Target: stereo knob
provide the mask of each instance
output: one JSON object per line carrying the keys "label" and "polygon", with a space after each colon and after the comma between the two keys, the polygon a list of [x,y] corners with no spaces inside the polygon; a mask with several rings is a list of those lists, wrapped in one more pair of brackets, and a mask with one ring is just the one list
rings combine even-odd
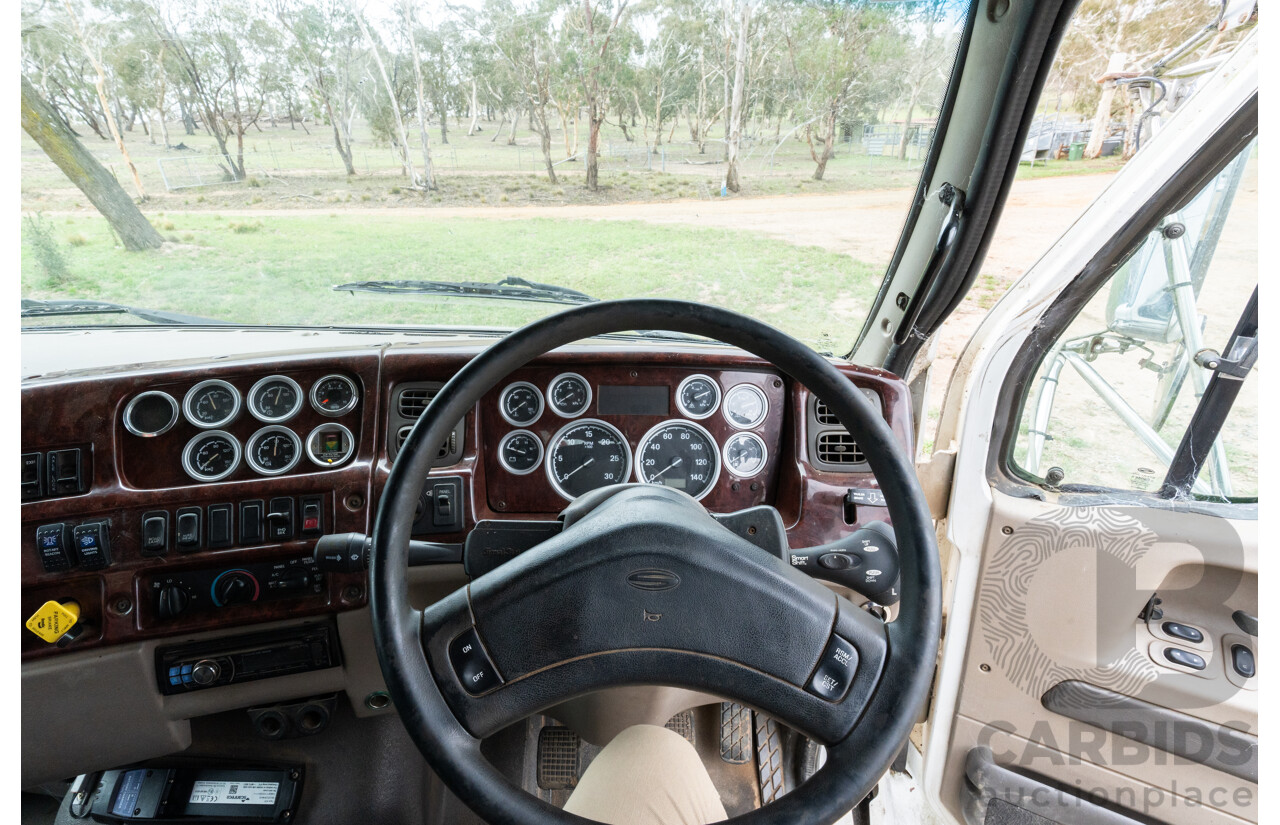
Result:
{"label": "stereo knob", "polygon": [[205,685],[211,684],[217,680],[221,673],[220,665],[216,661],[210,660],[201,660],[194,665],[191,673],[192,679],[196,684]]}
{"label": "stereo knob", "polygon": [[243,571],[231,571],[220,575],[213,585],[213,593],[215,604],[223,606],[246,603],[255,601],[258,595],[258,582],[252,575]]}

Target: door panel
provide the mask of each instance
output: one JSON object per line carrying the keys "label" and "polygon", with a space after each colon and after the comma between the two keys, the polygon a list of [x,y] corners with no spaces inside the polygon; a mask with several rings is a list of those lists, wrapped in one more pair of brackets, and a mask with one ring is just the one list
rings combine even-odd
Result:
{"label": "door panel", "polygon": [[[994,510],[952,734],[942,795],[961,806],[976,795],[964,785],[966,759],[973,748],[988,747],[998,765],[1089,791],[1166,823],[1257,821],[1257,784],[1232,774],[1246,772],[1256,753],[1240,743],[1249,741],[1218,730],[1207,744],[1202,733],[1222,727],[1256,736],[1258,705],[1256,678],[1237,685],[1228,654],[1233,644],[1247,643],[1256,656],[1257,640],[1245,635],[1232,617],[1236,610],[1257,616],[1257,523],[1133,507],[1068,507],[995,493]],[[1139,708],[1115,709],[1110,727],[1131,733],[1126,737],[1046,708],[1045,697],[1057,685],[1078,681],[1185,715],[1181,720]],[[1197,672],[1165,660],[1162,651],[1171,645],[1202,657],[1205,669]],[[1202,632],[1199,643],[1175,638],[1163,629],[1168,621]],[[1153,594],[1159,593],[1161,615],[1139,618]],[[1201,759],[1195,761],[1147,743],[1155,741]],[[1188,805],[1199,796],[1202,806]]]}

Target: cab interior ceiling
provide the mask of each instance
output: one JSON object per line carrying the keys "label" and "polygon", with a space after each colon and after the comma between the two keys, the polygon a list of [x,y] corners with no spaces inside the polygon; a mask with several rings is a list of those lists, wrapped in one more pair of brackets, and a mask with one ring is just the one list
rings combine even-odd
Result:
{"label": "cab interior ceiling", "polygon": [[[958,305],[976,278],[1017,171],[1019,156],[1059,44],[1079,0],[1009,3],[998,0],[974,0],[940,117],[943,128],[931,146],[910,210],[886,277],[849,357],[857,363],[877,364],[898,375],[909,376],[920,349]],[[953,237],[944,247],[939,240],[948,227],[950,204],[939,199],[947,183],[964,197]],[[987,118],[955,118],[954,112],[988,111]]]}
{"label": "cab interior ceiling", "polygon": [[[991,442],[1000,446],[988,454],[988,477],[999,490],[1012,496],[1045,499],[1046,493],[1042,478],[1034,481],[1013,474],[1009,469],[1027,397],[1022,388],[1030,381],[1057,340],[1083,308],[1139,246],[1164,216],[1179,210],[1256,139],[1258,132],[1258,97],[1255,93],[1234,117],[1228,127],[1215,133],[1187,165],[1173,173],[1154,198],[1141,205],[1129,220],[1110,238],[1090,263],[1051,304],[1011,364],[1008,377],[1001,389],[999,407],[1007,414],[994,420]],[[1119,490],[1079,484],[1065,484],[1053,491],[1062,505],[1129,504],[1163,508],[1185,508],[1226,517],[1240,517],[1241,508],[1256,510],[1256,505],[1238,502],[1225,503],[1191,497],[1189,480],[1183,479],[1183,483],[1166,484],[1158,491]],[[1185,438],[1175,455],[1175,462],[1189,447]],[[1256,287],[1252,304],[1256,315]],[[1201,402],[1212,399],[1208,390]],[[1244,307],[1243,323],[1250,308]]]}

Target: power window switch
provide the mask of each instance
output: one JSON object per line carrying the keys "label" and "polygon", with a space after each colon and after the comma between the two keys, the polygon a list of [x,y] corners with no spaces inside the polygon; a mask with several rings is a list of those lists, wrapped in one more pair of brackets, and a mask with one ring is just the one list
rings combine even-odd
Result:
{"label": "power window switch", "polygon": [[1197,628],[1177,622],[1170,621],[1166,621],[1161,625],[1162,631],[1172,637],[1189,643],[1196,644],[1203,642],[1204,638],[1203,633]]}
{"label": "power window switch", "polygon": [[1192,652],[1172,647],[1167,647],[1164,652],[1164,656],[1168,661],[1180,666],[1199,671],[1205,669],[1206,663],[1202,657]]}
{"label": "power window switch", "polygon": [[199,549],[201,542],[201,521],[202,509],[197,507],[180,508],[176,514],[175,542],[178,550],[188,552]]}
{"label": "power window switch", "polygon": [[165,511],[151,511],[143,514],[141,525],[141,550],[143,555],[153,556],[167,554],[169,547],[168,527],[169,523],[169,513]]}
{"label": "power window switch", "polygon": [[1253,651],[1245,645],[1236,643],[1231,648],[1231,656],[1233,669],[1241,677],[1246,679],[1253,678],[1256,674],[1256,665]]}
{"label": "power window switch", "polygon": [[323,498],[319,496],[309,496],[301,498],[301,532],[304,537],[316,537],[324,534],[323,513]]}
{"label": "power window switch", "polygon": [[208,531],[208,547],[213,548],[222,548],[231,546],[234,542],[232,504],[219,504],[217,505],[209,505],[207,509]]}
{"label": "power window switch", "polygon": [[71,544],[68,526],[62,523],[37,526],[36,535],[36,543],[45,572],[60,572],[71,569],[73,558],[70,548]]}
{"label": "power window switch", "polygon": [[481,645],[474,628],[469,628],[450,643],[448,652],[451,665],[464,688],[470,695],[479,695],[503,684],[503,680]]}
{"label": "power window switch", "polygon": [[808,687],[809,692],[831,702],[840,702],[848,692],[857,669],[859,659],[856,649],[851,643],[837,635],[833,635],[827,645],[810,680]]}
{"label": "power window switch", "polygon": [[87,570],[97,570],[106,568],[111,564],[109,526],[107,522],[94,522],[78,525],[73,528],[73,545],[83,568]]}

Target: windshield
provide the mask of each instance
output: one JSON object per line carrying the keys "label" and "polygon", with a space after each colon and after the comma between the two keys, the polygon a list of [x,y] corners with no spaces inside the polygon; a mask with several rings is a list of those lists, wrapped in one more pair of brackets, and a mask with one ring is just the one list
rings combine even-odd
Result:
{"label": "windshield", "polygon": [[[23,144],[22,297],[47,301],[103,301],[148,312],[25,313],[24,326],[149,323],[166,313],[234,323],[294,325],[513,327],[568,306],[519,294],[335,287],[382,281],[500,283],[513,278],[605,299],[651,296],[709,302],[754,315],[825,351],[847,351],[861,327],[894,250],[935,126],[968,10],[962,2],[790,2],[475,0],[459,4],[432,0],[222,0],[198,2],[80,0],[69,4],[26,2],[23,7],[24,128]],[[65,164],[68,146],[49,148],[50,137],[74,141],[93,161]]]}

